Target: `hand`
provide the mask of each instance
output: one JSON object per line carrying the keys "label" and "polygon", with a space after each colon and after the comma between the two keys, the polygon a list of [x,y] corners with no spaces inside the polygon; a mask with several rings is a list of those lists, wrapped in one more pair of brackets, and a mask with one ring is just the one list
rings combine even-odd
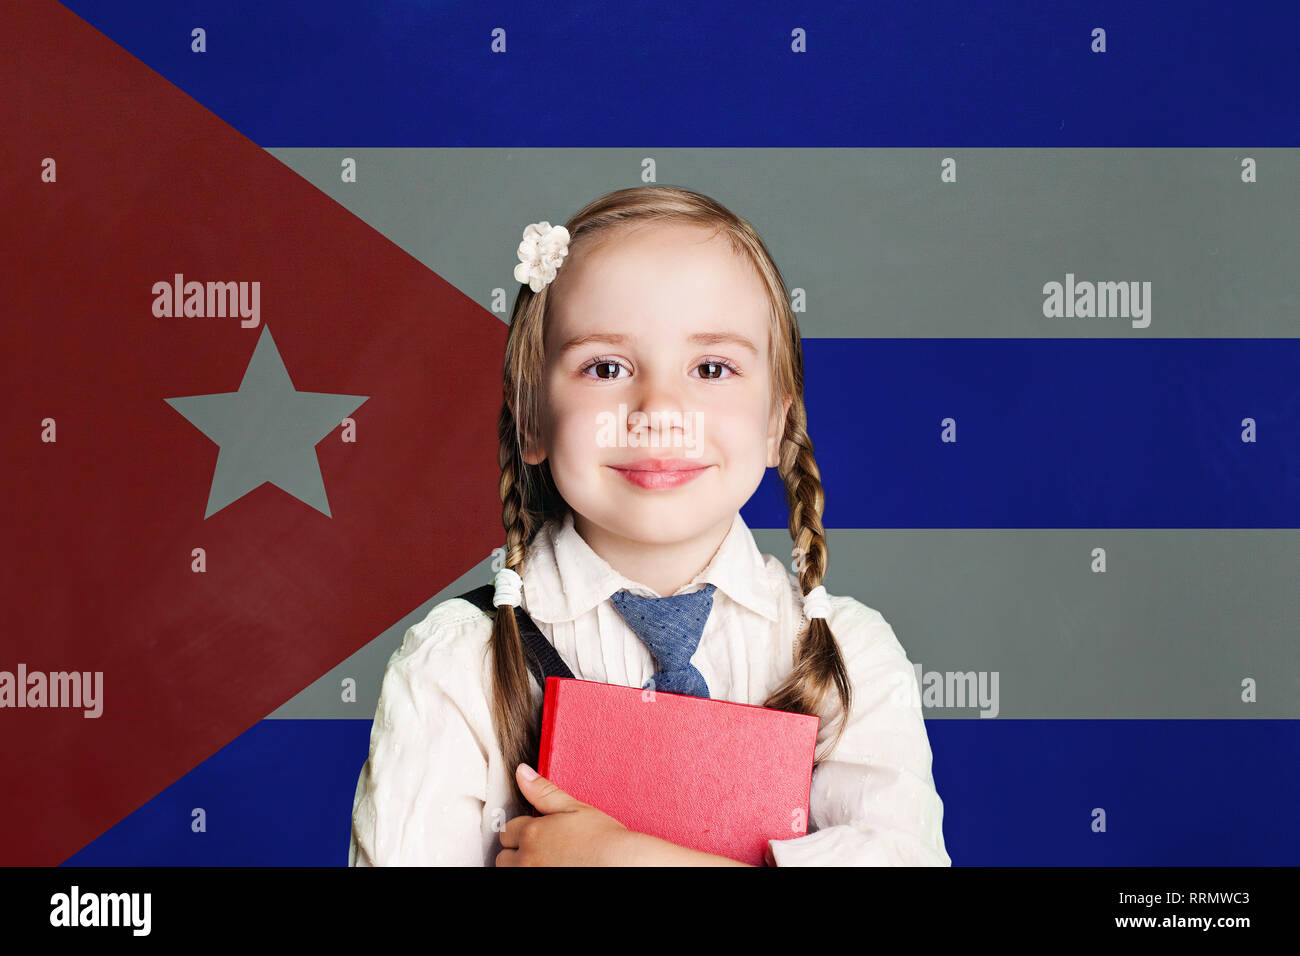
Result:
{"label": "hand", "polygon": [[496,866],[594,866],[627,865],[633,863],[629,853],[633,831],[598,809],[580,801],[540,775],[528,780],[522,769],[528,765],[522,764],[515,771],[523,795],[543,816],[520,815],[509,820],[500,835],[502,847],[496,858]]}

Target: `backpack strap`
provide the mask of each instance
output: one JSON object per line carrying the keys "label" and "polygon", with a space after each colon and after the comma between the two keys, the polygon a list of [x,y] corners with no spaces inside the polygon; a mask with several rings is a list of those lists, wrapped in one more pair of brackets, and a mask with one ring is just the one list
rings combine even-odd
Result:
{"label": "backpack strap", "polygon": [[[554,647],[541,633],[534,622],[522,606],[516,606],[514,612],[525,650],[526,663],[544,691],[546,677],[573,678],[573,674],[560,657]],[[490,583],[458,596],[490,614],[496,614],[496,608],[492,603],[495,592],[495,585]]]}

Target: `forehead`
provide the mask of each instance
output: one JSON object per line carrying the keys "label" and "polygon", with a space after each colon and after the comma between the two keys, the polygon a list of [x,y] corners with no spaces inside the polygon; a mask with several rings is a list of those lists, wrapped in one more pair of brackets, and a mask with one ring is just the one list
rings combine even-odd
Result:
{"label": "forehead", "polygon": [[726,236],[711,227],[671,223],[650,223],[619,227],[611,236],[575,244],[553,283],[545,338],[548,355],[575,336],[605,332],[624,332],[636,338],[686,338],[701,331],[738,333],[750,338],[762,350],[767,343],[770,306],[762,280],[747,259],[732,248]]}

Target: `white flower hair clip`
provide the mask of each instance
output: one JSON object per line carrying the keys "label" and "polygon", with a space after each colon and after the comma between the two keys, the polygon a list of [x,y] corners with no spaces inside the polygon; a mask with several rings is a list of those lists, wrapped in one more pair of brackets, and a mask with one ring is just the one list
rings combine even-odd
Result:
{"label": "white flower hair clip", "polygon": [[566,227],[562,225],[552,227],[547,220],[530,224],[525,228],[517,252],[520,263],[514,268],[514,277],[521,283],[526,282],[534,293],[538,293],[554,279],[567,254],[570,235]]}

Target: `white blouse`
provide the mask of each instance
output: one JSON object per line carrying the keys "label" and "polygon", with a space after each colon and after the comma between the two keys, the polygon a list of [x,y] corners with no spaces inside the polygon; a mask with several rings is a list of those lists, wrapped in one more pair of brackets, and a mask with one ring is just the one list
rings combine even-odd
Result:
{"label": "white blouse", "polygon": [[[491,722],[490,616],[465,600],[444,600],[407,633],[386,667],[370,739],[369,754],[355,789],[349,865],[494,865],[505,822],[530,810],[515,803],[510,791],[515,767],[505,765]],[[951,865],[942,836],[943,805],[932,780],[930,751],[914,669],[882,614],[849,596],[831,596],[828,622],[842,652],[853,688],[851,718],[833,753],[813,769],[807,834],[769,842],[777,865]],[[714,603],[692,663],[703,674],[713,698],[760,705],[793,667],[795,638],[806,625],[798,580],[776,557],[761,553],[739,513],[710,564],[676,594],[715,584]],[[656,671],[652,655],[608,600],[620,588],[649,598],[662,596],[613,570],[576,532],[571,512],[538,530],[522,570],[522,605],[577,678],[640,687]],[[817,752],[823,754],[839,694],[832,688],[823,709]],[[543,690],[530,675],[533,706],[540,709]]]}

